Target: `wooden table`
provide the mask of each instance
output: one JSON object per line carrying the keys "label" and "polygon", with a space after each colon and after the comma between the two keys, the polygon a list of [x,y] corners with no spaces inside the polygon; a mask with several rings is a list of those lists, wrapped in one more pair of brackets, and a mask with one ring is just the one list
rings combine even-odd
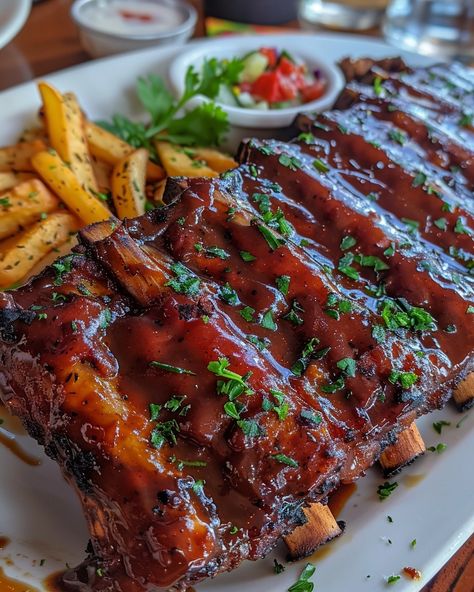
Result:
{"label": "wooden table", "polygon": [[[69,16],[71,0],[45,0],[34,7],[26,25],[20,33],[7,47],[0,51],[0,89],[4,89],[39,76],[89,60],[88,56],[81,47],[76,29]],[[474,592],[474,534],[423,590],[423,592]],[[203,19],[201,18],[195,35],[203,36]],[[193,0],[200,13],[202,18],[201,0]]]}

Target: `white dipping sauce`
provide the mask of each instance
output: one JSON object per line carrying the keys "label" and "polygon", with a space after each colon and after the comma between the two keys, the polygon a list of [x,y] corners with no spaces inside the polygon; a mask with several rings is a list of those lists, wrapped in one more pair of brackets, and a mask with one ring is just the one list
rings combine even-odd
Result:
{"label": "white dipping sauce", "polygon": [[99,31],[107,33],[124,35],[146,36],[177,28],[183,21],[183,16],[179,9],[172,6],[151,1],[117,0],[100,0],[85,4],[81,12],[82,19],[88,22],[89,26]]}

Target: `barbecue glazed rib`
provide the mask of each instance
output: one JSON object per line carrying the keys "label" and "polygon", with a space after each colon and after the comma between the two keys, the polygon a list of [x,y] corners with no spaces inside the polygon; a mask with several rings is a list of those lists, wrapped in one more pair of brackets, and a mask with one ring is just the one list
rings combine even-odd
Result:
{"label": "barbecue glazed rib", "polygon": [[[71,590],[138,592],[184,586],[237,566],[242,560],[262,557],[301,521],[303,505],[324,499],[339,483],[355,480],[416,417],[444,404],[459,379],[472,369],[473,327],[468,308],[472,299],[472,278],[463,262],[449,255],[450,245],[472,254],[472,245],[450,228],[438,244],[427,228],[417,232],[396,220],[406,202],[385,195],[395,178],[378,177],[379,167],[371,160],[354,175],[343,173],[367,149],[360,138],[357,153],[345,142],[337,155],[330,130],[313,131],[292,144],[253,141],[241,149],[242,166],[220,179],[170,181],[164,198],[169,205],[125,224],[103,223],[84,230],[76,253],[60,260],[23,288],[0,295],[1,362],[0,381],[3,400],[58,463],[81,497],[91,532],[89,556],[83,566],[66,574]],[[351,185],[363,181],[383,194],[375,203]]]}

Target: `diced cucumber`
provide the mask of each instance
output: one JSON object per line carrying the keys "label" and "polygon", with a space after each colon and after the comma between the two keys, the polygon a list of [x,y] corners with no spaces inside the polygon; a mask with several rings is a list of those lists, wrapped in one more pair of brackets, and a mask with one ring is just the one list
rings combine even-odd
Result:
{"label": "diced cucumber", "polygon": [[246,92],[240,92],[236,97],[238,102],[240,106],[248,108],[253,108],[255,104],[255,101],[253,97],[250,93]]}
{"label": "diced cucumber", "polygon": [[262,54],[258,52],[254,52],[244,59],[244,68],[240,75],[240,81],[243,82],[252,83],[259,78],[261,74],[265,71],[268,65],[268,58]]}
{"label": "diced cucumber", "polygon": [[231,106],[238,106],[238,102],[235,97],[231,89],[226,84],[220,84],[219,92],[215,99],[218,102]]}

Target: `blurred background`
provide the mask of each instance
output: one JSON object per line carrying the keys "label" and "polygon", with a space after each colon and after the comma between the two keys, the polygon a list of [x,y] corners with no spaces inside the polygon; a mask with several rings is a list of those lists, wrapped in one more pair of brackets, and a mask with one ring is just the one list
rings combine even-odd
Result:
{"label": "blurred background", "polygon": [[[396,48],[401,48],[443,59],[457,59],[469,64],[474,64],[474,0],[241,0],[233,2],[224,0],[97,0],[0,0],[0,89],[94,58],[150,45],[184,43],[191,37],[239,34],[262,34],[289,29],[344,31],[353,34],[362,34],[384,38]],[[153,18],[156,22],[155,28],[151,27]]]}

